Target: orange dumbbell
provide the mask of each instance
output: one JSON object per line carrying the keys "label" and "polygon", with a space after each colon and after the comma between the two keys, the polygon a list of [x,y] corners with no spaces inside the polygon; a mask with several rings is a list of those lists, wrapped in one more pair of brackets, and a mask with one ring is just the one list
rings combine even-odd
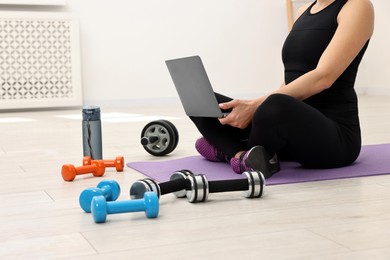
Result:
{"label": "orange dumbbell", "polygon": [[[104,162],[105,167],[115,167],[117,172],[123,171],[124,167],[124,157],[122,156],[118,156],[113,160],[98,160]],[[83,159],[83,165],[91,165],[92,162],[97,160],[92,160],[90,156],[85,156]]]}
{"label": "orange dumbbell", "polygon": [[92,161],[90,165],[86,165],[78,167],[75,167],[75,166],[71,164],[67,164],[62,166],[62,176],[65,181],[72,181],[74,180],[76,175],[86,174],[90,174],[91,173],[96,177],[100,177],[104,175],[105,171],[105,166],[103,162],[101,161]]}

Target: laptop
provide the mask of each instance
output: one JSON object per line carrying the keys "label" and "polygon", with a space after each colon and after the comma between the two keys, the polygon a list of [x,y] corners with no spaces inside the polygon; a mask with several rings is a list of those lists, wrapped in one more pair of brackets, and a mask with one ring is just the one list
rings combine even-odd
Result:
{"label": "laptop", "polygon": [[186,114],[189,116],[198,117],[211,117],[220,118],[224,117],[229,113],[221,111],[210,82],[200,57],[196,56],[182,58],[169,60],[165,61],[173,81]]}

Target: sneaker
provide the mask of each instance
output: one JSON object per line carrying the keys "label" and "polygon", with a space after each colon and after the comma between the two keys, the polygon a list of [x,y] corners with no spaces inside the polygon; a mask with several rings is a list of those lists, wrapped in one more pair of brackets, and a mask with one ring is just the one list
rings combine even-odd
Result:
{"label": "sneaker", "polygon": [[210,161],[217,162],[228,162],[227,156],[225,155],[214,146],[207,141],[203,136],[196,141],[195,146],[196,149],[199,153],[201,155],[205,158]]}
{"label": "sneaker", "polygon": [[251,149],[241,154],[239,158],[233,158],[230,160],[230,164],[235,173],[241,174],[245,171],[259,171],[263,174],[266,179],[272,176],[272,175],[280,170],[280,165],[278,160],[276,154],[271,157],[264,147],[260,146],[256,146]]}

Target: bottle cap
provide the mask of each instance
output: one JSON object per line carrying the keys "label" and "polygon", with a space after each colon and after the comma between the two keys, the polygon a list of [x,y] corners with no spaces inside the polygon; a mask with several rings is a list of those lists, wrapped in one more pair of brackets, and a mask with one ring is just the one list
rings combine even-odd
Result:
{"label": "bottle cap", "polygon": [[101,107],[95,106],[85,106],[87,107],[83,107],[82,111],[82,115],[83,121],[96,121],[101,119],[100,108]]}

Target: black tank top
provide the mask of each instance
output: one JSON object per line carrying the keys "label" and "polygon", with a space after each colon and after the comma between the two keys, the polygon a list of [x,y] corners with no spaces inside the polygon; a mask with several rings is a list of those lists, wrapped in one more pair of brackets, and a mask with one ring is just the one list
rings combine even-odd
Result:
{"label": "black tank top", "polygon": [[[323,10],[313,14],[310,12],[315,2],[300,16],[294,24],[292,29],[285,41],[282,51],[282,57],[285,69],[285,83],[287,84],[304,74],[316,68],[322,54],[328,45],[335,33],[338,26],[337,19],[338,13],[348,0],[336,0]],[[356,76],[360,62],[368,45],[368,41],[358,55],[344,72],[334,83],[331,87],[303,101],[316,108],[328,117],[345,126],[359,126],[357,97],[354,88]]]}

